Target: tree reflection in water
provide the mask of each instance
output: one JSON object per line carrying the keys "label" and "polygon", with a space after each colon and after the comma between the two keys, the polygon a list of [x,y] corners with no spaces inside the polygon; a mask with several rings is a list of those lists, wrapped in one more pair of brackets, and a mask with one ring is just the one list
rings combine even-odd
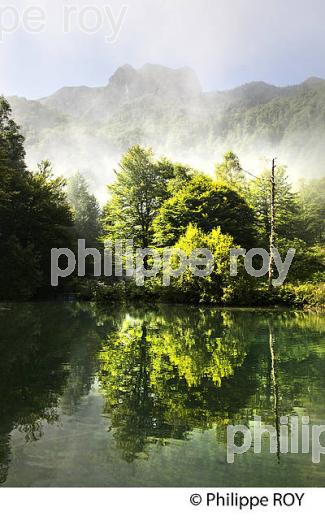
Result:
{"label": "tree reflection in water", "polygon": [[[110,418],[116,442],[124,457],[129,462],[140,456],[149,456],[150,445],[157,443],[163,444],[172,439],[186,439],[193,429],[203,430],[215,427],[218,433],[218,440],[225,440],[225,424],[248,424],[253,415],[260,415],[278,428],[280,415],[292,413],[292,385],[287,383],[290,371],[314,354],[310,349],[315,332],[316,321],[311,314],[308,319],[301,313],[239,312],[223,310],[176,307],[172,308],[162,306],[158,310],[138,310],[126,312],[120,327],[109,334],[103,343],[100,358],[99,378],[106,400],[106,413]],[[305,396],[306,388],[295,389],[295,400]],[[279,403],[278,393],[282,378],[286,378]],[[299,344],[287,345],[289,339],[299,337]],[[281,362],[286,366],[286,372],[282,374],[277,373]]]}
{"label": "tree reflection in water", "polygon": [[0,309],[0,328],[1,332],[0,353],[1,357],[0,372],[0,483],[5,482],[11,458],[10,453],[10,433],[15,429],[24,433],[26,442],[36,441],[42,437],[44,424],[53,424],[59,420],[59,406],[67,413],[72,413],[80,398],[88,393],[95,376],[98,363],[96,357],[101,338],[102,327],[97,327],[95,317],[89,311],[88,305],[43,304],[15,304]]}
{"label": "tree reflection in water", "polygon": [[11,460],[11,435],[18,430],[24,434],[27,443],[41,439],[45,425],[55,423],[63,415],[74,415],[82,397],[87,396],[95,381],[104,400],[104,414],[108,417],[120,457],[129,462],[150,456],[151,447],[189,439],[193,431],[215,430],[217,443],[225,445],[226,424],[248,424],[254,415],[261,415],[265,424],[278,424],[279,417],[317,408],[323,410],[325,363],[325,318],[316,314],[258,310],[252,311],[170,306],[100,309],[90,304],[41,304],[12,305],[0,308],[1,353],[0,376],[0,483],[5,483]]}

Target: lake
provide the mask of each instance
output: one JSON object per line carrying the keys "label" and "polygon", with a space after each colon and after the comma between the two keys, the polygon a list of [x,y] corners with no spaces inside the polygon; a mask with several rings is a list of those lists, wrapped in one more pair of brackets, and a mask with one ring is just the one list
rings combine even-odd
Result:
{"label": "lake", "polygon": [[[90,303],[67,303],[0,304],[0,482],[2,486],[99,486],[203,486],[323,486],[325,481],[325,456],[321,456],[320,464],[313,463],[311,453],[281,453],[285,435],[280,417],[296,418],[309,417],[310,425],[325,425],[325,316],[320,314],[285,310],[249,309],[218,309],[170,305],[99,308]],[[260,453],[254,453],[253,446],[234,458],[233,464],[227,463],[227,425],[238,425],[251,429],[259,415],[264,425],[271,425],[275,432],[276,450],[270,454],[268,434],[263,434]],[[325,446],[325,432],[321,438]],[[237,445],[243,440],[236,437]]]}

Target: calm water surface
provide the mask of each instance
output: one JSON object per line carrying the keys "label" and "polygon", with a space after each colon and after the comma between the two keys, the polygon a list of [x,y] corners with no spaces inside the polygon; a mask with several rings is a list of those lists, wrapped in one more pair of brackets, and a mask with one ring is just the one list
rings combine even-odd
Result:
{"label": "calm water surface", "polygon": [[236,458],[233,465],[226,462],[226,429],[229,424],[252,425],[254,416],[261,416],[264,423],[278,427],[280,416],[309,416],[312,424],[325,424],[325,317],[312,313],[258,310],[224,310],[178,306],[128,307],[99,309],[90,304],[0,304],[0,485],[8,486],[325,486],[325,455],[319,464],[312,464],[311,454],[270,454],[268,436],[263,439],[261,454],[254,454],[252,449]]}

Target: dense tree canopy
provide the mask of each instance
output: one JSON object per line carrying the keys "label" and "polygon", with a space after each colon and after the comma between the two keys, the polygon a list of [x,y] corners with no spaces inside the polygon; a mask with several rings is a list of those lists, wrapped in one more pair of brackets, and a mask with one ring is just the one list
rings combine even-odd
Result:
{"label": "dense tree canopy", "polygon": [[[297,195],[293,191],[287,175],[285,167],[280,166],[276,170],[275,176],[276,182],[275,211],[275,224],[277,237],[291,239],[299,235],[298,227],[299,217],[299,209]],[[271,190],[270,171],[265,170],[257,178],[250,181],[248,199],[254,209],[258,219],[259,225],[260,236],[265,245],[268,243],[271,225],[271,212],[270,208]]]}
{"label": "dense tree canopy", "polygon": [[0,289],[2,298],[32,297],[40,287],[50,287],[50,252],[52,247],[67,247],[71,244],[69,229],[72,225],[72,218],[69,206],[63,190],[64,182],[62,178],[53,178],[50,164],[46,161],[40,164],[36,172],[32,173],[27,170],[24,160],[23,138],[17,126],[11,118],[11,112],[8,103],[2,98],[0,102],[0,245],[1,252],[0,259]]}
{"label": "dense tree canopy", "polygon": [[318,244],[324,244],[325,240],[325,177],[315,180],[301,181],[300,188],[298,196],[298,200],[300,204],[301,212],[301,236],[309,245],[317,243]]}
{"label": "dense tree canopy", "polygon": [[69,179],[67,192],[68,200],[71,206],[73,213],[75,229],[78,238],[85,239],[88,246],[89,245],[95,245],[97,242],[102,232],[100,221],[100,208],[95,196],[89,192],[89,188],[85,179],[79,172]]}
{"label": "dense tree canopy", "polygon": [[136,244],[146,248],[151,242],[152,236],[152,223],[162,203],[168,196],[167,184],[174,176],[173,164],[165,160],[155,161],[152,151],[135,145],[122,158],[119,169],[116,174],[116,182],[110,186],[111,198],[105,208],[104,213],[104,228],[108,238],[132,238]]}
{"label": "dense tree canopy", "polygon": [[171,297],[175,300],[185,301],[195,303],[204,303],[209,304],[213,303],[219,305],[230,303],[244,303],[242,302],[244,292],[247,299],[252,280],[241,270],[240,274],[235,277],[231,277],[230,272],[230,250],[235,247],[233,238],[229,235],[223,234],[219,228],[213,229],[210,233],[205,233],[199,229],[196,225],[189,224],[184,234],[179,239],[175,247],[185,252],[188,257],[197,248],[209,250],[213,257],[213,268],[210,274],[207,274],[203,277],[196,276],[191,269],[187,268],[183,274],[173,280],[169,291]]}
{"label": "dense tree canopy", "polygon": [[237,192],[232,190],[225,185],[214,182],[208,177],[202,174],[196,175],[173,196],[163,203],[154,222],[155,238],[157,245],[173,245],[185,230],[190,223],[195,224],[204,232],[209,232],[219,226],[222,232],[230,234],[238,245],[247,246],[253,246],[255,231],[255,219],[253,211],[245,201]]}

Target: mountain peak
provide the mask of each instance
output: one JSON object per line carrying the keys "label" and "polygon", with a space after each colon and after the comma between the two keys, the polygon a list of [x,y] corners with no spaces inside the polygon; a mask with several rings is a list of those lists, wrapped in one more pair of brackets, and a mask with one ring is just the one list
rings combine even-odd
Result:
{"label": "mountain peak", "polygon": [[111,84],[123,82],[127,81],[136,75],[136,71],[132,66],[128,64],[124,64],[124,65],[117,68],[114,74],[110,77],[109,82],[109,84]]}
{"label": "mountain peak", "polygon": [[325,80],[321,78],[312,76],[312,77],[307,78],[302,84],[304,85],[311,86],[316,86],[322,84],[324,84]]}
{"label": "mountain peak", "polygon": [[177,69],[173,69],[165,66],[147,63],[137,70],[128,64],[119,67],[109,80],[109,86],[126,93],[128,97],[132,98],[150,94],[171,98],[198,96],[202,91],[199,81],[194,71],[187,67]]}

